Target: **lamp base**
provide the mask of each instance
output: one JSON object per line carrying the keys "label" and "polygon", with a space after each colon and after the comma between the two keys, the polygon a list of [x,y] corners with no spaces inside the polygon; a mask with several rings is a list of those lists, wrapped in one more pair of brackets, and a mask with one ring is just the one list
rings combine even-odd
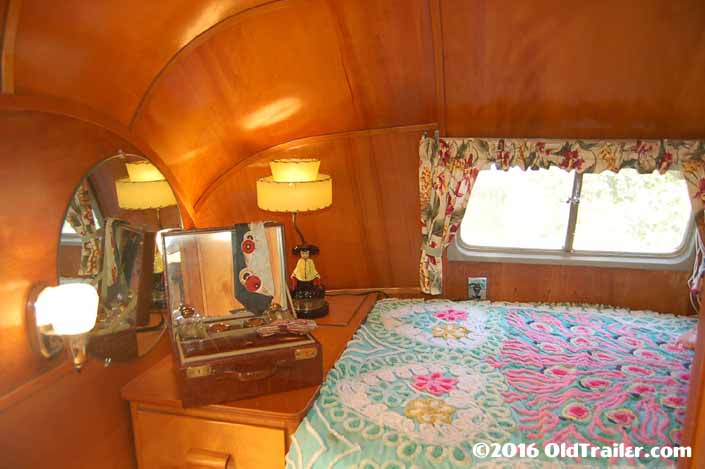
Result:
{"label": "lamp base", "polygon": [[329,304],[323,299],[314,298],[312,299],[293,299],[293,305],[296,311],[297,317],[301,319],[311,319],[323,317],[329,313]]}

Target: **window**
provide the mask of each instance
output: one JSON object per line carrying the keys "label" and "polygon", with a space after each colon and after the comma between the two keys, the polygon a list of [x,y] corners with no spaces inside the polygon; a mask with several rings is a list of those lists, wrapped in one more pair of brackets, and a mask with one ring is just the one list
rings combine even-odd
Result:
{"label": "window", "polygon": [[[61,244],[74,245],[80,245],[82,242],[80,237],[68,221],[65,214],[64,222],[61,229]],[[102,214],[97,203],[97,202],[91,190],[90,197],[94,220],[96,225],[96,229],[100,229],[103,223]]]}
{"label": "window", "polygon": [[644,266],[652,267],[656,264],[684,266],[692,253],[693,224],[691,220],[691,206],[686,183],[678,171],[661,174],[639,174],[633,169],[624,169],[617,173],[584,174],[580,175],[553,167],[536,171],[513,168],[506,172],[493,168],[480,172],[473,188],[451,261],[466,259],[531,261],[549,263]]}

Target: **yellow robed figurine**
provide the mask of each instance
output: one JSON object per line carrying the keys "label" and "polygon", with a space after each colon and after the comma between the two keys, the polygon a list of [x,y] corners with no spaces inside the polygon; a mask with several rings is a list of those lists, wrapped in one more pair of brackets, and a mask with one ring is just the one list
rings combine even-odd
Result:
{"label": "yellow robed figurine", "polygon": [[300,254],[300,258],[297,262],[296,266],[291,276],[299,281],[310,282],[317,278],[320,278],[320,274],[317,272],[314,261],[310,257],[309,251],[302,251]]}
{"label": "yellow robed figurine", "polygon": [[292,299],[298,315],[303,318],[314,318],[327,314],[328,310],[328,306],[325,300],[325,289],[321,283],[321,277],[317,270],[314,262],[311,256],[316,254],[320,251],[317,246],[305,243],[297,246],[293,249],[293,253],[300,256],[298,260],[295,268],[291,274]]}
{"label": "yellow robed figurine", "polygon": [[317,254],[319,251],[317,246],[305,243],[297,246],[293,249],[293,253],[300,256],[295,268],[291,275],[292,283],[292,290],[297,292],[297,289],[309,287],[309,284],[314,285],[319,285],[321,277],[317,270],[314,262],[311,256]]}

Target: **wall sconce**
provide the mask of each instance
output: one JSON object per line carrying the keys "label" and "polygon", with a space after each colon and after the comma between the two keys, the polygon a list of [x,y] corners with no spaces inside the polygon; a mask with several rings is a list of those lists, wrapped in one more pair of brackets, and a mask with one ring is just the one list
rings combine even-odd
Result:
{"label": "wall sconce", "polygon": [[27,306],[27,328],[30,341],[35,349],[45,358],[52,358],[62,351],[65,345],[71,352],[75,370],[80,371],[87,359],[86,350],[88,332],[95,326],[99,299],[96,289],[92,285],[83,283],[75,283],[49,287],[38,285],[31,291]]}

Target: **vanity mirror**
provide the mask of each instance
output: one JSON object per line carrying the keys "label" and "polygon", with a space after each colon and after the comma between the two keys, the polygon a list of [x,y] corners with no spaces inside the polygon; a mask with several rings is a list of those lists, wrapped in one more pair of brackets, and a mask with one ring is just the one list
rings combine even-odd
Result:
{"label": "vanity mirror", "polygon": [[89,357],[105,360],[106,365],[113,361],[124,361],[144,355],[158,342],[166,327],[164,312],[166,308],[163,277],[164,266],[155,239],[165,230],[181,227],[181,221],[174,193],[160,171],[146,159],[140,156],[120,153],[99,163],[82,179],[68,204],[60,235],[57,264],[59,284],[86,283],[94,286],[100,296],[96,324],[87,336],[86,351]]}

